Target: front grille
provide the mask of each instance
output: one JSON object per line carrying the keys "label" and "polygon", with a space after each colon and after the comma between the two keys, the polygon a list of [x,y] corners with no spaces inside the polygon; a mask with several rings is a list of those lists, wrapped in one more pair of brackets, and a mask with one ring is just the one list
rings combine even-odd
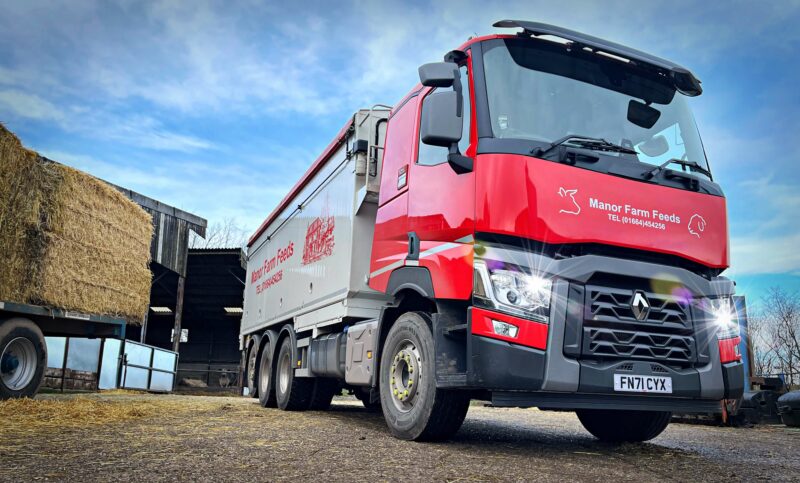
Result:
{"label": "front grille", "polygon": [[639,331],[630,331],[607,328],[599,328],[590,327],[585,328],[584,355],[602,358],[617,358],[650,360],[668,363],[686,364],[692,361],[693,353],[693,338],[689,336],[662,334]]}
{"label": "front grille", "polygon": [[659,365],[653,364],[651,364],[651,371],[655,373],[670,373],[665,368]]}
{"label": "front grille", "polygon": [[646,315],[640,319],[636,318],[632,305],[636,291],[634,287],[610,287],[587,284],[585,294],[585,309],[583,324],[582,357],[586,359],[601,360],[626,359],[645,360],[675,366],[690,366],[696,358],[694,334],[692,328],[691,311],[688,305],[677,298],[670,295],[644,292],[650,307]]}
{"label": "front grille", "polygon": [[634,296],[635,290],[590,286],[587,289],[590,318],[596,321],[606,320],[611,321],[625,321],[637,323],[679,324],[687,327],[688,317],[688,305],[684,304],[674,296],[650,293],[645,294],[650,304],[650,309],[646,318],[639,320],[635,317],[631,304]]}

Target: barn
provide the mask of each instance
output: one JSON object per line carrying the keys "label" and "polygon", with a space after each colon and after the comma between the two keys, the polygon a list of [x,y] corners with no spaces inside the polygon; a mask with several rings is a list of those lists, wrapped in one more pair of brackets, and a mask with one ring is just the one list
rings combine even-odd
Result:
{"label": "barn", "polygon": [[[189,249],[186,264],[180,334],[179,360],[176,390],[234,390],[238,385],[240,361],[239,340],[239,326],[241,318],[245,272],[241,262],[241,249]],[[150,345],[169,349],[173,349],[179,285],[178,274],[154,263],[150,307],[143,342]],[[129,338],[142,337],[129,328]]]}

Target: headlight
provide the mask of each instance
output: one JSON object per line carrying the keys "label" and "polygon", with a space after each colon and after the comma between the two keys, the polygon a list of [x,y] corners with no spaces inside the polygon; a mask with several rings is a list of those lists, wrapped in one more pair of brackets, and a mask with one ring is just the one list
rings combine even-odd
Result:
{"label": "headlight", "polygon": [[718,339],[727,339],[735,337],[739,335],[739,328],[738,315],[734,304],[730,296],[716,299],[710,299],[710,312],[713,318],[713,322],[718,328]]}
{"label": "headlight", "polygon": [[492,302],[495,308],[513,313],[519,313],[527,317],[546,322],[550,303],[552,287],[552,280],[535,274],[527,273],[507,267],[490,268],[484,261],[475,261],[475,297]]}

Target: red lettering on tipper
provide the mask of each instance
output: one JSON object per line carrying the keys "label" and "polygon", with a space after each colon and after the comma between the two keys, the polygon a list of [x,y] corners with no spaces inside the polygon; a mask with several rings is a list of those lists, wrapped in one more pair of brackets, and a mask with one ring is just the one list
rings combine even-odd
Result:
{"label": "red lettering on tipper", "polygon": [[278,265],[282,264],[291,258],[293,254],[293,242],[291,242],[284,248],[279,248],[276,255],[265,259],[262,265],[252,271],[250,277],[250,283],[253,284],[276,269]]}
{"label": "red lettering on tipper", "polygon": [[334,233],[335,219],[333,216],[317,217],[308,227],[304,247],[302,264],[306,265],[320,260],[331,255],[334,247]]}

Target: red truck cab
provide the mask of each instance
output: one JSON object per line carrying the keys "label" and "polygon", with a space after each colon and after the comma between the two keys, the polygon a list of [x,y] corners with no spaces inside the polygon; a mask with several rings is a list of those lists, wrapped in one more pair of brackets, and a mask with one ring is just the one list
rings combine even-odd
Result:
{"label": "red truck cab", "polygon": [[[421,83],[393,108],[388,122],[369,278],[370,288],[395,296],[396,304],[380,321],[387,326],[408,310],[422,314],[434,337],[436,398],[457,398],[456,393],[490,399],[494,405],[574,409],[588,430],[602,439],[641,440],[652,438],[667,426],[670,412],[719,411],[719,400],[740,397],[744,386],[737,325],[731,301],[735,284],[721,275],[729,264],[726,204],[721,188],[714,182],[689,104],[703,90],[692,72],[666,60],[577,32],[534,22],[503,21],[494,26],[520,29],[517,34],[476,37],[445,56],[445,62],[420,67]],[[383,349],[380,384],[392,385],[380,399],[395,434],[412,439],[442,433],[431,426],[438,413],[433,401],[404,430],[399,422],[413,410],[414,388],[394,379],[407,377],[415,347],[399,344]]]}

